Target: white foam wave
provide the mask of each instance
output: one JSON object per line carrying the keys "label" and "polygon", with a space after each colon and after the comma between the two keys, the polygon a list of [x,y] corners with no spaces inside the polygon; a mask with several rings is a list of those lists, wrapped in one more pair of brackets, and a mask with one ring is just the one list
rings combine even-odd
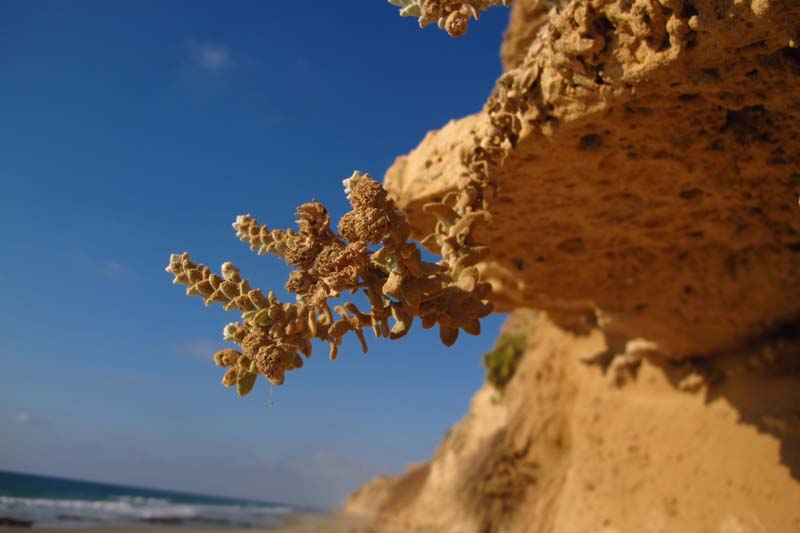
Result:
{"label": "white foam wave", "polygon": [[67,522],[77,525],[96,523],[116,523],[168,521],[181,524],[202,523],[228,524],[240,526],[252,526],[274,524],[274,517],[292,512],[289,507],[251,504],[246,505],[200,504],[176,503],[166,499],[137,496],[118,496],[111,500],[90,500],[31,498],[0,496],[0,515],[34,522],[37,526],[54,525],[63,525]]}

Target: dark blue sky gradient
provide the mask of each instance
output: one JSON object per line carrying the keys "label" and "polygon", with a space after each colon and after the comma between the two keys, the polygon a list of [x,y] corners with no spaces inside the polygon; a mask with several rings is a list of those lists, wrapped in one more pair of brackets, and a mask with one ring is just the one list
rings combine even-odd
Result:
{"label": "dark blue sky gradient", "polygon": [[216,269],[229,259],[258,287],[281,289],[289,269],[270,256],[257,257],[235,238],[231,225],[237,214],[249,213],[272,227],[293,227],[294,207],[314,197],[327,205],[336,219],[348,209],[340,181],[358,168],[380,179],[396,157],[414,148],[428,131],[480,109],[500,72],[498,50],[509,12],[492,9],[458,41],[431,27],[423,31],[384,1],[341,2],[83,2],[0,1],[0,295],[0,425],[0,468],[216,494],[327,505],[340,502],[348,491],[375,474],[401,471],[408,462],[428,459],[449,427],[465,413],[470,395],[482,384],[481,354],[491,346],[503,317],[489,317],[480,338],[462,336],[452,350],[441,347],[436,330],[416,330],[399,342],[368,338],[371,353],[365,358],[352,338],[332,364],[321,345],[302,370],[289,374],[285,386],[273,390],[274,408],[268,409],[266,380],[244,399],[219,384],[222,373],[210,360],[211,352],[222,347],[221,328],[238,317],[185,296],[164,271],[170,253],[189,250],[193,258]]}

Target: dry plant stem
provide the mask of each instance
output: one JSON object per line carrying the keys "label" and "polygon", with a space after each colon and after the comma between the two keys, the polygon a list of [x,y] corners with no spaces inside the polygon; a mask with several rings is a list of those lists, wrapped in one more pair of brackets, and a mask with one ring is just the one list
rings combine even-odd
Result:
{"label": "dry plant stem", "polygon": [[[379,183],[357,171],[343,183],[353,209],[342,217],[334,233],[326,208],[316,201],[298,207],[298,230],[270,230],[248,215],[239,216],[233,225],[238,238],[259,254],[269,253],[277,256],[293,267],[285,288],[296,295],[296,303],[280,302],[271,291],[266,296],[258,289],[252,289],[232,263],[222,264],[221,276],[190,259],[188,253],[172,255],[167,270],[175,276],[174,283],[187,285],[187,295],[200,295],[208,306],[217,301],[227,310],[240,310],[242,321],[226,325],[223,337],[240,348],[217,351],[213,361],[227,369],[222,381],[225,386],[236,386],[240,395],[248,394],[260,373],[276,385],[283,384],[286,372],[303,366],[302,355],[311,356],[313,338],[329,343],[329,358],[335,359],[345,334],[354,332],[366,353],[367,345],[363,330],[369,327],[376,337],[400,338],[407,333],[416,317],[421,320],[424,329],[439,325],[441,341],[452,346],[460,329],[476,336],[480,331],[480,319],[493,310],[486,300],[491,285],[481,281],[474,265],[484,257],[486,248],[473,245],[469,239],[470,226],[484,214],[474,211],[461,197],[453,196],[427,208],[440,219],[434,237],[442,250],[443,259],[437,263],[423,261],[418,246],[409,240],[410,226]],[[332,306],[328,300],[361,291],[366,295],[370,308],[362,312],[352,301]],[[474,187],[466,197],[472,201],[481,194]]]}

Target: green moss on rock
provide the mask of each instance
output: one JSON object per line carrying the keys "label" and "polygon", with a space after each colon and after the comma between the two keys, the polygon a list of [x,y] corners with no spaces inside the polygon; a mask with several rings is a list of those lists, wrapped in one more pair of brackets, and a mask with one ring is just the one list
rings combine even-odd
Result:
{"label": "green moss on rock", "polygon": [[514,375],[517,365],[523,354],[525,345],[525,339],[524,335],[502,335],[497,341],[493,350],[483,355],[483,363],[487,371],[487,381],[499,391],[503,391],[506,385]]}

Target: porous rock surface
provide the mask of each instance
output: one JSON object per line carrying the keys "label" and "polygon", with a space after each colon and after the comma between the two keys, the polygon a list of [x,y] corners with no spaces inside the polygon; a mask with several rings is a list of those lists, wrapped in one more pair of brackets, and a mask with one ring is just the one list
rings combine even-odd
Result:
{"label": "porous rock surface", "polygon": [[[491,247],[491,258],[481,268],[494,286],[493,299],[499,311],[530,306],[560,312],[596,314],[604,327],[657,342],[667,356],[677,359],[720,352],[772,333],[800,320],[800,50],[800,3],[793,0],[620,0],[524,1],[516,1],[501,57],[515,84],[528,87],[519,138],[491,179],[498,191],[488,204],[493,220],[476,228],[473,238]],[[465,146],[488,131],[487,112],[480,112],[428,134],[417,149],[397,160],[386,176],[385,185],[413,221],[418,237],[430,232],[434,220],[421,212],[421,205],[463,185],[466,173],[460,157]]]}

